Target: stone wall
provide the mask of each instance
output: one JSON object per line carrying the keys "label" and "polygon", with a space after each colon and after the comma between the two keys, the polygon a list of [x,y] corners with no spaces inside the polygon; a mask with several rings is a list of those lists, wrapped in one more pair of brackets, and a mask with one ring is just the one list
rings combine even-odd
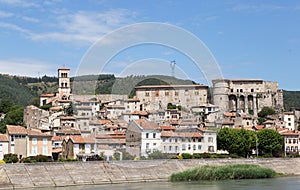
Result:
{"label": "stone wall", "polygon": [[214,165],[237,164],[255,164],[274,169],[276,172],[299,175],[300,173],[300,167],[294,167],[300,165],[300,158],[295,158],[291,159],[210,159],[188,160],[166,160],[144,161],[129,161],[101,162],[76,162],[54,163],[21,164],[8,164],[0,165],[0,189],[26,188],[37,187],[48,187],[95,184],[106,184],[130,182],[164,181],[167,181],[169,177],[172,173],[181,171],[201,165]]}

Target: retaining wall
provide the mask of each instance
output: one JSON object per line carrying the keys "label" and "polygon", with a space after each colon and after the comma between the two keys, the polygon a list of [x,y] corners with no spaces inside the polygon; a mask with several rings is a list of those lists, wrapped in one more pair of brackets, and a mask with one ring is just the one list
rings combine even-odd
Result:
{"label": "retaining wall", "polygon": [[271,168],[280,173],[300,175],[300,158],[276,158],[274,159],[206,159],[184,160],[164,160],[142,161],[129,161],[101,162],[75,162],[53,163],[20,164],[6,164],[0,165],[0,189],[29,188],[35,187],[68,186],[75,185],[98,184],[124,183],[133,182],[160,181],[167,181],[169,177],[172,173],[181,171],[201,165],[214,165],[237,164],[255,164]]}

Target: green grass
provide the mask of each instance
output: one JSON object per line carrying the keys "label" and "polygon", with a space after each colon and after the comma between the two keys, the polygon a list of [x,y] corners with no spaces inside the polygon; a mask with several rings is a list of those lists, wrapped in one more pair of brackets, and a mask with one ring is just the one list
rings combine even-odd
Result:
{"label": "green grass", "polygon": [[172,174],[170,178],[170,180],[174,182],[179,181],[188,181],[211,180],[218,180],[239,179],[254,179],[267,178],[271,178],[276,176],[276,173],[273,169],[261,167],[257,165],[239,164],[235,165],[212,166],[202,166],[181,172]]}

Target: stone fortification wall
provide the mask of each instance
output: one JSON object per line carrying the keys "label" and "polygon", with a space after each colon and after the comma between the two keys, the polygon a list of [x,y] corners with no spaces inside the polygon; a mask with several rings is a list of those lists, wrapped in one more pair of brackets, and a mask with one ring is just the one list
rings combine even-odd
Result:
{"label": "stone fortification wall", "polygon": [[201,165],[214,165],[237,164],[255,164],[271,168],[278,172],[288,174],[293,174],[300,175],[300,167],[289,167],[292,166],[296,166],[300,164],[300,159],[296,158],[291,159],[210,159],[188,160],[166,160],[144,161],[119,161],[107,163],[108,162],[78,162],[56,163],[24,164],[8,164],[0,165],[0,189],[27,188],[38,187],[82,185],[93,184],[102,184],[135,182],[158,181],[167,181],[169,177],[172,173],[181,171]]}

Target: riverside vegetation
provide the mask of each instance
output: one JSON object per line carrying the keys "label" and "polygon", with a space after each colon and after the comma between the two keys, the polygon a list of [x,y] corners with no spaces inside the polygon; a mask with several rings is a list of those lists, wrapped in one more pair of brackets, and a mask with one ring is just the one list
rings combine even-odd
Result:
{"label": "riverside vegetation", "polygon": [[170,178],[172,182],[185,181],[189,181],[210,180],[218,180],[241,179],[251,179],[270,178],[275,177],[277,174],[274,170],[256,165],[248,164],[234,164],[234,165],[212,166],[202,166],[191,169],[181,172],[172,174]]}

